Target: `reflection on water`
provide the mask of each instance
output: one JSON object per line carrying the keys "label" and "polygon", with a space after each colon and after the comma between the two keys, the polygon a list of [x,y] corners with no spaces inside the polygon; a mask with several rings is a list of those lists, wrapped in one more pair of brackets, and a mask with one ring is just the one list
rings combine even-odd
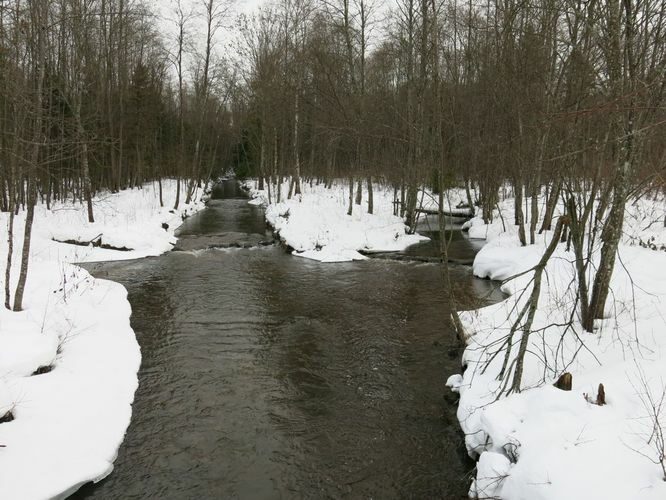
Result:
{"label": "reflection on water", "polygon": [[176,231],[176,236],[182,236],[230,232],[241,232],[265,235],[268,229],[261,208],[248,204],[242,192],[237,185],[230,182],[226,182],[218,185],[213,189],[212,198],[208,203],[208,209],[200,212],[186,221],[187,222]]}
{"label": "reflection on water", "polygon": [[[93,274],[125,284],[133,310],[132,324],[142,348],[143,358],[132,421],[112,475],[98,485],[85,487],[75,498],[117,499],[140,498],[180,499],[383,498],[466,498],[467,474],[473,465],[467,461],[453,403],[444,386],[445,377],[459,370],[458,351],[448,324],[448,306],[438,265],[376,261],[324,265],[287,255],[278,247],[170,253],[155,259],[90,265]],[[187,222],[183,234],[229,231],[264,232],[262,212],[238,198],[233,186],[226,185],[226,198]],[[473,279],[467,268],[452,269],[455,285],[476,296],[492,291],[490,282]]]}
{"label": "reflection on water", "polygon": [[[466,233],[461,231],[462,223],[464,219],[447,217],[446,231],[445,234],[447,241],[448,257],[455,262],[471,262],[474,256],[480,249],[483,245],[484,241],[469,238]],[[401,252],[406,255],[424,257],[441,258],[439,225],[437,216],[428,215],[421,218],[417,226],[417,232],[430,238],[430,240],[421,242],[411,246]]]}

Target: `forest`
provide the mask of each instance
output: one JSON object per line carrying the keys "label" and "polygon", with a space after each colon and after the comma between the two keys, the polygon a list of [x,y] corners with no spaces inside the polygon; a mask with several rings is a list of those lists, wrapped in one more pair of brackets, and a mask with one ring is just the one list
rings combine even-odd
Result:
{"label": "forest", "polygon": [[[0,13],[2,140],[1,208],[5,211],[30,208],[39,200],[76,198],[88,203],[89,219],[94,220],[91,196],[102,188],[115,191],[167,176],[179,178],[186,203],[196,187],[231,164],[239,175],[256,175],[270,187],[286,176],[292,180],[287,193],[273,192],[276,200],[300,192],[301,181],[349,179],[349,212],[365,191],[372,214],[372,179],[393,185],[408,226],[413,228],[421,186],[429,186],[436,192],[451,185],[465,185],[469,205],[480,205],[485,221],[492,219],[500,188],[508,183],[515,192],[515,220],[523,243],[534,242],[536,233],[550,226],[557,200],[564,197],[574,219],[573,233],[590,224],[604,238],[605,257],[588,298],[580,297],[591,321],[602,310],[626,201],[630,196],[662,188],[666,135],[663,131],[666,84],[665,7],[661,1],[501,1],[481,3],[401,0],[389,10],[368,0],[311,1],[287,0],[263,7],[257,15],[241,17],[237,56],[233,58],[215,55],[215,36],[229,24],[231,4],[207,0],[200,15],[205,31],[202,48],[189,42],[194,13],[178,2],[170,10],[176,39],[161,38],[150,4],[121,0],[3,1]],[[539,196],[544,189],[547,197],[543,227],[538,227]],[[588,202],[598,195],[601,201],[591,215]],[[529,228],[523,226],[526,211],[531,213]]]}
{"label": "forest", "polygon": [[[480,312],[475,318],[460,310],[448,263],[453,261],[446,237],[440,237],[437,258],[451,309],[446,318],[455,342],[464,348],[462,374],[447,385],[461,393],[460,418],[469,454],[480,459],[474,494],[483,499],[481,471],[489,471],[491,452],[503,463],[492,474],[509,477],[504,463],[521,464],[492,431],[497,429],[473,414],[469,400],[481,407],[555,384],[571,391],[571,372],[603,364],[589,346],[613,317],[622,332],[605,354],[630,341],[633,360],[645,345],[658,361],[661,350],[643,339],[641,308],[662,295],[640,287],[643,268],[619,257],[634,247],[655,252],[661,259],[666,248],[659,231],[666,230],[666,3],[661,0],[268,0],[247,8],[232,0],[0,0],[0,213],[7,226],[2,232],[4,313],[30,311],[27,292],[36,217],[80,207],[89,225],[84,236],[40,229],[36,235],[51,243],[102,246],[102,236],[110,242],[104,249],[128,251],[133,259],[161,253],[173,245],[173,230],[202,207],[220,178],[231,174],[265,210],[275,238],[296,254],[310,258],[335,239],[331,227],[316,226],[317,235],[306,243],[297,224],[317,226],[304,216],[324,200],[343,195],[344,203],[338,209],[341,229],[349,220],[383,228],[386,239],[371,245],[372,236],[339,254],[359,261],[377,250],[395,250],[403,242],[416,243],[424,215],[438,215],[441,236],[451,230],[444,217],[469,214],[468,237],[487,240],[472,266],[473,275],[498,280],[512,303],[500,312]],[[665,388],[660,399],[640,367],[636,392],[649,410],[652,433],[647,443],[666,478]],[[126,241],[119,224],[108,237],[109,205],[127,194],[143,192],[152,184],[159,208],[137,194],[128,194],[137,212],[118,210],[128,227],[143,215],[152,228],[167,231],[154,236],[137,223]],[[606,404],[603,383],[578,398],[600,407]],[[523,491],[486,485],[488,498],[518,498]],[[488,382],[487,394],[468,382],[472,365]]]}

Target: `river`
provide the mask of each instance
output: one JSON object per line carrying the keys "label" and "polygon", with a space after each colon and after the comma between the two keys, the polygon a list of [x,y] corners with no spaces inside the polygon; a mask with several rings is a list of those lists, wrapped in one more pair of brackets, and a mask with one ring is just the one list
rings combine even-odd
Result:
{"label": "river", "polygon": [[[94,276],[119,282],[127,288],[133,310],[132,321],[143,355],[131,425],[120,449],[113,473],[100,483],[83,487],[73,499],[277,499],[374,498],[465,499],[474,463],[467,459],[456,415],[455,397],[443,386],[447,376],[460,371],[460,353],[448,324],[449,307],[439,265],[374,259],[352,263],[322,264],[289,255],[275,245],[244,248],[173,251],[157,258],[85,265]],[[207,242],[224,231],[270,238],[261,209],[249,205],[233,180],[218,186],[208,208],[186,221],[178,234],[196,249],[196,237]],[[473,278],[469,268],[460,266],[450,269],[459,303],[468,308],[499,299],[491,283]],[[458,252],[472,254],[477,249],[456,237]]]}

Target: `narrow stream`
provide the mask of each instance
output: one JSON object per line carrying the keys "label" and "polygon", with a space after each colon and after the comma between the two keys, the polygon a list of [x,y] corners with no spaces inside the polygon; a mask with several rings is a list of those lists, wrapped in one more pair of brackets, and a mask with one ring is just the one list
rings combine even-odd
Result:
{"label": "narrow stream", "polygon": [[[111,475],[102,482],[82,488],[73,499],[285,499],[364,498],[465,499],[473,464],[467,459],[456,416],[455,398],[443,386],[448,375],[459,371],[459,353],[448,325],[449,310],[439,265],[381,260],[334,264],[322,264],[291,256],[278,246],[197,250],[196,238],[209,243],[212,235],[228,240],[232,232],[270,239],[261,209],[249,205],[232,181],[218,187],[208,208],[186,222],[179,234],[192,250],[171,252],[158,258],[86,265],[95,276],[121,282],[128,290],[133,311],[132,324],[144,355],[132,421]],[[461,305],[472,308],[499,298],[490,282],[474,279],[468,267],[453,267],[452,276]]]}

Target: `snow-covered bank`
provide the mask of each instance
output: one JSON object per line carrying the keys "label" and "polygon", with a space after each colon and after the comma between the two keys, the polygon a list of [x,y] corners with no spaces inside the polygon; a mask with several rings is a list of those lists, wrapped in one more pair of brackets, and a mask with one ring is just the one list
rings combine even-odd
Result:
{"label": "snow-covered bank", "polygon": [[[582,499],[625,500],[666,498],[666,485],[660,454],[660,432],[666,431],[666,362],[666,252],[662,251],[666,238],[663,221],[666,205],[663,199],[643,200],[628,205],[625,232],[613,278],[607,319],[599,321],[595,333],[584,333],[575,310],[576,285],[572,253],[561,243],[546,267],[539,305],[532,328],[523,377],[523,392],[497,398],[502,382],[497,380],[504,360],[504,351],[497,353],[528,296],[533,272],[508,281],[502,288],[511,296],[501,303],[461,315],[470,339],[463,360],[467,367],[463,374],[450,377],[448,384],[461,394],[458,415],[471,456],[479,456],[476,480],[470,492],[480,498],[543,500]],[[474,260],[474,272],[477,276],[504,280],[528,270],[539,261],[553,233],[540,235],[536,244],[521,248],[513,222],[513,199],[500,203],[507,227],[505,232],[500,220],[486,226],[480,218],[471,221],[470,236],[487,237],[487,243]],[[556,389],[552,384],[565,370],[573,375],[573,388],[570,392]],[[600,382],[604,385],[607,405],[594,404]],[[513,344],[515,353],[520,336],[517,332]]]}
{"label": "snow-covered bank", "polygon": [[[56,203],[49,212],[42,204],[36,207],[31,250],[31,257],[23,311],[16,313],[0,308],[0,418],[10,411],[15,420],[0,424],[0,487],[2,498],[27,500],[66,496],[83,483],[101,478],[111,472],[117,451],[129,423],[141,356],[129,319],[131,311],[123,286],[109,281],[96,279],[73,263],[137,258],[164,253],[175,243],[174,230],[182,223],[182,217],[204,207],[201,201],[171,211],[175,198],[175,181],[163,181],[165,209],[160,207],[157,186],[150,184],[139,190],[127,190],[116,194],[102,193],[94,201],[96,223],[88,224],[85,206],[69,203]],[[24,216],[22,211],[16,218],[15,227],[12,293],[18,276]],[[104,244],[132,250],[122,251],[60,243],[53,240],[88,242],[100,236]],[[7,214],[0,214],[0,227],[4,228],[0,242],[0,259],[4,273],[7,251]],[[46,373],[32,376],[36,371],[50,370]]]}
{"label": "snow-covered bank", "polygon": [[294,255],[324,262],[337,262],[355,260],[361,260],[365,258],[359,251],[373,252],[380,251],[399,251],[427,238],[417,234],[413,235],[406,234],[406,227],[402,219],[393,215],[393,189],[377,184],[374,185],[374,214],[367,214],[367,192],[364,184],[363,201],[361,205],[354,205],[352,216],[347,215],[349,186],[345,183],[336,183],[329,189],[322,184],[310,186],[306,183],[302,184],[302,193],[287,200],[288,182],[282,186],[283,199],[281,203],[268,203],[268,191],[258,191],[256,181],[247,181],[244,185],[249,191],[252,198],[251,203],[265,205],[267,220],[285,243],[294,249]]}

